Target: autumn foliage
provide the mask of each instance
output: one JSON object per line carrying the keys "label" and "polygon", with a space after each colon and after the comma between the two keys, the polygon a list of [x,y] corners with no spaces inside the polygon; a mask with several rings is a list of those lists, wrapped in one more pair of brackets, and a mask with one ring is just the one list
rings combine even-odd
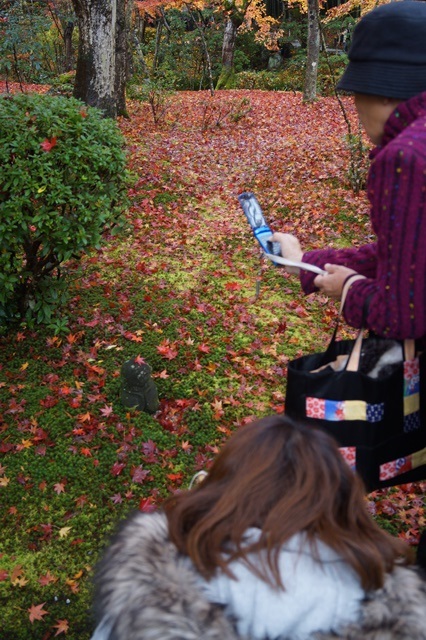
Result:
{"label": "autumn foliage", "polygon": [[[0,554],[0,594],[5,636],[25,640],[65,637],[88,640],[94,624],[87,612],[91,601],[90,581],[95,560],[116,522],[133,508],[152,512],[170,492],[187,486],[192,474],[207,467],[228,434],[259,416],[283,411],[287,360],[326,345],[336,320],[337,307],[322,295],[303,297],[296,279],[263,262],[236,198],[242,190],[254,190],[273,229],[297,233],[305,247],[366,243],[371,233],[365,194],[354,196],[347,175],[346,127],[336,102],[328,97],[310,105],[302,104],[301,95],[281,92],[216,92],[208,113],[233,113],[232,105],[246,101],[242,118],[206,119],[207,92],[175,94],[163,123],[155,124],[148,104],[129,102],[131,119],[119,123],[127,142],[129,167],[135,179],[129,193],[128,231],[114,238],[107,235],[105,246],[89,253],[80,264],[71,262],[70,301],[62,311],[69,320],[56,330],[20,328],[0,340],[0,494],[2,498]],[[369,495],[365,505],[382,526],[414,545],[425,525],[423,484],[379,491]],[[135,356],[151,365],[160,398],[160,411],[154,416],[125,409],[119,401],[121,364]],[[344,100],[350,119],[354,116],[349,98]]]}

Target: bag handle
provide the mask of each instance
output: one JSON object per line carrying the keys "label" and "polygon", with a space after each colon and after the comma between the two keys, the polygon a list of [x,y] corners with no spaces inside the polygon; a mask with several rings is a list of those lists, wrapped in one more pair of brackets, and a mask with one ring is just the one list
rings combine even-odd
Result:
{"label": "bag handle", "polygon": [[[359,367],[362,348],[363,334],[363,329],[361,329],[356,338],[346,366],[346,371],[358,371]],[[409,361],[414,359],[416,354],[415,341],[414,339],[405,339],[403,342],[403,357],[404,361]]]}
{"label": "bag handle", "polygon": [[[363,279],[366,277],[356,273],[354,273],[349,275],[346,279],[343,284],[340,307],[335,326],[333,333],[327,348],[324,354],[324,361],[328,361],[333,355],[333,351],[335,346],[340,320],[342,316],[347,293],[351,285],[355,280]],[[363,329],[359,332],[362,333]]]}
{"label": "bag handle", "polygon": [[[354,343],[354,345],[347,362],[346,371],[358,371],[360,363],[364,328],[362,327],[359,331]],[[366,278],[359,274],[352,274],[345,281],[342,292],[341,304],[339,312],[339,318],[343,311],[343,307],[346,299],[347,293],[351,285],[357,280]],[[415,339],[405,339],[403,342],[403,358],[408,361],[414,359],[416,354]],[[366,314],[366,308],[364,308],[364,321]],[[370,302],[368,298],[366,302]]]}
{"label": "bag handle", "polygon": [[[342,315],[345,302],[350,287],[356,280],[365,279],[365,276],[355,273],[347,277],[343,285],[340,307],[336,325],[327,352],[332,349],[334,344],[340,319]],[[348,359],[346,367],[345,366],[346,371],[358,371],[360,363],[364,330],[362,326],[357,335],[351,352]],[[416,352],[415,339],[405,339],[403,342],[403,354],[404,360],[411,360],[415,358]],[[366,311],[366,307],[364,310],[364,321],[365,319]]]}

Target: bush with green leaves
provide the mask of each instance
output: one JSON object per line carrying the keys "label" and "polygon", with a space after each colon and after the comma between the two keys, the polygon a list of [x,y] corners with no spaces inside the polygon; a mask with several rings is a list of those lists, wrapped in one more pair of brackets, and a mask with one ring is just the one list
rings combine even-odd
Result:
{"label": "bush with green leaves", "polygon": [[126,201],[127,172],[123,138],[115,121],[103,118],[99,110],[91,108],[72,98],[20,94],[0,97],[0,164],[2,168],[0,176],[0,326],[13,321],[26,321],[32,323],[49,323],[53,312],[64,299],[66,292],[66,280],[62,266],[72,258],[80,258],[83,253],[100,246],[103,232],[117,230],[122,222]]}
{"label": "bush with green leaves", "polygon": [[[304,50],[285,62],[284,68],[272,71],[244,71],[236,74],[235,88],[239,89],[273,91],[303,91],[305,79],[306,55]],[[328,96],[334,95],[334,87],[343,72],[347,62],[347,57],[345,54],[328,56],[328,60],[325,55],[321,54],[319,62],[317,88],[319,95]]]}

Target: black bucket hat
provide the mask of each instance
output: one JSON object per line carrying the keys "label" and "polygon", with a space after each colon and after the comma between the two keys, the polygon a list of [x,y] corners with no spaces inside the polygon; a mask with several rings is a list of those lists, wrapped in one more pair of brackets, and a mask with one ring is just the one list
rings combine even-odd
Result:
{"label": "black bucket hat", "polygon": [[354,29],[352,43],[348,54],[349,63],[341,79],[337,85],[337,89],[346,91],[394,98],[407,99],[426,90],[426,2],[419,0],[403,0],[379,6],[364,16]]}

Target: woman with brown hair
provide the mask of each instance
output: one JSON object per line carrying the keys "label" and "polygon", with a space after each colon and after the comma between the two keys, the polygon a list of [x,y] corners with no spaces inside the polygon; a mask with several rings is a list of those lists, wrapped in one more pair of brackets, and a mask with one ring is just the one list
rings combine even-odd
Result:
{"label": "woman with brown hair", "polygon": [[410,564],[410,550],[404,543],[381,530],[367,514],[362,482],[346,463],[333,440],[322,431],[296,423],[284,416],[271,416],[243,427],[232,436],[215,459],[206,479],[193,489],[170,497],[159,513],[135,515],[126,522],[108,549],[98,569],[96,604],[99,623],[92,640],[193,640],[197,638],[231,640],[239,638],[305,640],[312,638],[381,638],[402,640],[426,638],[426,593],[417,572],[403,565]]}

